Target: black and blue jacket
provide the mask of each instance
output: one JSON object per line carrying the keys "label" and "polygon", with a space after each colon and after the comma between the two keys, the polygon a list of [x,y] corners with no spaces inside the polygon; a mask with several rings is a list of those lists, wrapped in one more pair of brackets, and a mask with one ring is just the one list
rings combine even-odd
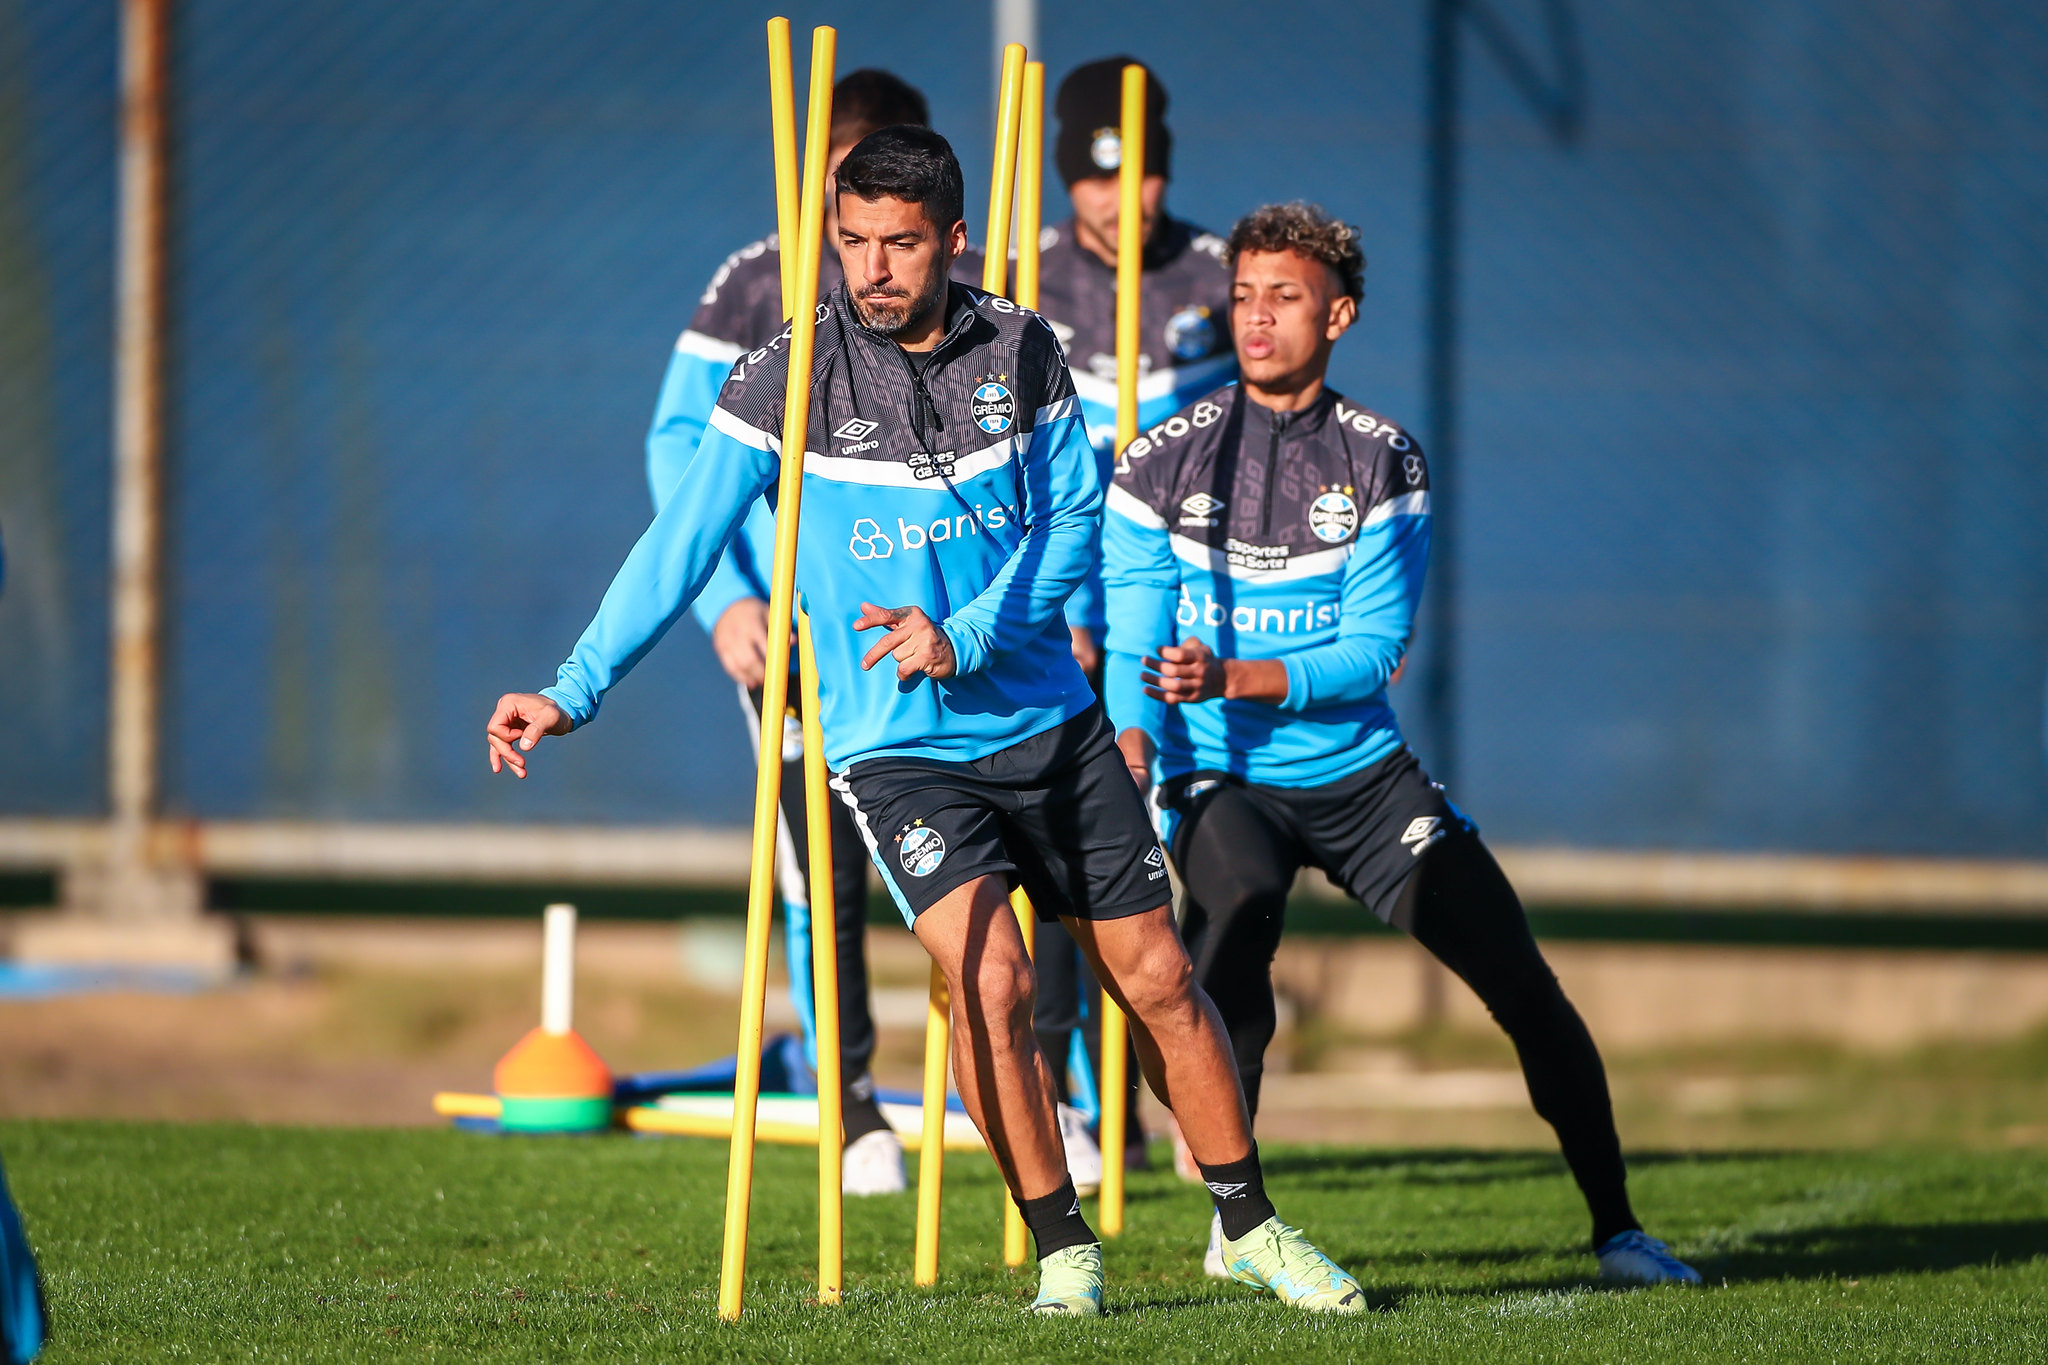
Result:
{"label": "black and blue jacket", "polygon": [[[1305,410],[1282,414],[1250,401],[1235,384],[1219,389],[1144,432],[1126,450],[1106,499],[1103,559],[1108,622],[1105,694],[1115,728],[1143,728],[1157,743],[1160,781],[1200,769],[1233,773],[1253,783],[1285,787],[1318,786],[1350,775],[1392,752],[1402,741],[1385,687],[1407,648],[1424,580],[1430,535],[1427,465],[1416,443],[1402,429],[1327,389]],[[1281,703],[1221,700],[1169,707],[1142,692],[1140,658],[1193,635],[1222,656],[1283,661],[1290,689]]]}
{"label": "black and blue jacket", "polygon": [[[646,473],[656,512],[678,481],[703,438],[721,390],[736,360],[785,328],[781,294],[779,236],[771,234],[728,255],[708,283],[688,324],[674,345],[646,442]],[[773,546],[773,516],[765,502],[755,505],[692,610],[707,633],[731,604],[744,597],[768,598]],[[828,297],[844,277],[838,252],[827,242],[820,259],[819,298]],[[971,286],[982,279],[983,257],[971,249],[953,263],[952,277]]]}
{"label": "black and blue jacket", "polygon": [[[1084,713],[1094,697],[1071,653],[1062,607],[1088,569],[1101,515],[1102,484],[1057,340],[1039,315],[957,282],[950,287],[947,332],[935,351],[915,356],[857,321],[843,284],[819,305],[796,575],[799,597],[813,619],[827,760],[835,770],[883,754],[965,761],[988,755]],[[704,589],[726,546],[780,474],[788,331],[735,362],[697,448],[619,572],[548,694],[580,725]],[[946,631],[957,656],[955,677],[899,681],[890,664],[863,671],[859,661],[877,636],[852,630],[863,603],[921,606]]]}

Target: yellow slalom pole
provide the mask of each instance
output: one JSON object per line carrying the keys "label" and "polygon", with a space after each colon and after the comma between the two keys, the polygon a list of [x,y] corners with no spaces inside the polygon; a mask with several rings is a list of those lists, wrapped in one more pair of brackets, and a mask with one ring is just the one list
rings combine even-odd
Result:
{"label": "yellow slalom pole", "polygon": [[926,1034],[914,1254],[914,1285],[929,1286],[937,1280],[943,1170],[946,1085],[950,1043],[950,999],[947,983],[936,962],[931,968]]}
{"label": "yellow slalom pole", "polygon": [[842,1092],[836,915],[832,842],[817,668],[808,614],[800,611],[797,618],[802,715],[813,971],[813,1000],[817,1054],[819,1226],[819,1303],[827,1305],[840,1303],[843,1277]]}
{"label": "yellow slalom pole", "polygon": [[[1016,225],[1017,255],[1015,301],[1025,308],[1037,309],[1039,286],[1039,238],[1042,210],[1044,65],[1038,61],[1025,63],[1021,102]],[[1004,1245],[1005,1263],[1012,1267],[1022,1266],[1027,1258],[1027,1230],[1014,1197],[1005,1190]],[[1010,894],[1027,952],[1035,957],[1035,915],[1027,894],[1020,886]]]}
{"label": "yellow slalom pole", "polygon": [[[816,660],[808,615],[800,610],[797,617],[813,970],[813,1010],[817,1051],[819,1199],[819,1303],[829,1305],[841,1302],[843,1274],[843,1135],[836,920],[833,855]],[[772,125],[783,316],[790,317],[797,287],[799,191],[789,21],[779,17],[768,21]]]}
{"label": "yellow slalom pole", "polygon": [[767,25],[770,76],[771,118],[777,216],[777,232],[783,317],[787,320],[797,287],[797,262],[799,199],[799,173],[794,103],[790,24],[785,17],[770,18]]}
{"label": "yellow slalom pole", "polygon": [[1021,44],[1011,43],[1004,48],[988,217],[983,289],[995,294],[1004,294],[1009,250],[1011,214],[1019,140],[1025,49]]}
{"label": "yellow slalom pole", "polygon": [[[1004,1253],[1006,1266],[1021,1267],[1027,1259],[1027,1229],[1017,1202],[1006,1190],[1004,1228]],[[1018,922],[1028,954],[1035,954],[1035,915],[1027,893],[1020,887],[1012,891],[1010,901]]]}
{"label": "yellow slalom pole", "polygon": [[1042,62],[1027,62],[1024,68],[1017,170],[1018,179],[1016,228],[1017,260],[1014,301],[1024,308],[1037,310],[1039,301],[1039,242],[1042,220],[1042,188],[1045,68]]}
{"label": "yellow slalom pole", "polygon": [[[914,1259],[914,1283],[925,1287],[937,1279],[944,1150],[943,1141],[945,1085],[950,1038],[949,995],[943,976],[935,964],[931,978],[928,1010]],[[1023,79],[1024,47],[1013,43],[1004,48],[983,282],[987,291],[1001,295],[1004,287]]]}
{"label": "yellow slalom pole", "polygon": [[[740,1024],[736,1061],[735,1093],[718,1311],[721,1320],[736,1321],[742,1303],[760,1075],[760,1062],[781,774],[781,735],[787,703],[789,631],[770,629],[762,708]],[[778,508],[769,621],[788,622],[793,618],[794,576],[815,327],[815,311],[836,32],[827,26],[814,29],[796,291],[791,318]]]}
{"label": "yellow slalom pole", "polygon": [[[1116,449],[1119,455],[1137,435],[1137,389],[1141,330],[1140,301],[1143,238],[1142,187],[1145,159],[1146,72],[1142,66],[1129,65],[1122,72],[1120,195],[1116,317],[1117,387]],[[1119,1235],[1123,1230],[1127,1087],[1127,1020],[1105,988],[1102,998],[1099,1129],[1103,1171],[1099,1200],[1100,1231],[1105,1237]]]}

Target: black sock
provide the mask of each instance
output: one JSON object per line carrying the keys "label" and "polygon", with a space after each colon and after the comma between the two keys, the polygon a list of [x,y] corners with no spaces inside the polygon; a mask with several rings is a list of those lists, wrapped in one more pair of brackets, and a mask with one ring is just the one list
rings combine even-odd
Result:
{"label": "black sock", "polygon": [[1256,1143],[1250,1153],[1237,1161],[1213,1165],[1198,1162],[1204,1181],[1210,1192],[1220,1219],[1223,1236],[1228,1240],[1239,1239],[1277,1214],[1265,1192]]}
{"label": "black sock", "polygon": [[864,1073],[842,1087],[842,1125],[845,1141],[848,1145],[871,1132],[887,1130],[889,1126],[875,1098],[874,1083],[870,1074]]}
{"label": "black sock", "polygon": [[1057,1251],[1071,1247],[1093,1244],[1099,1240],[1081,1214],[1080,1201],[1070,1178],[1057,1190],[1049,1195],[1020,1201],[1020,1212],[1036,1243],[1038,1259],[1042,1260]]}

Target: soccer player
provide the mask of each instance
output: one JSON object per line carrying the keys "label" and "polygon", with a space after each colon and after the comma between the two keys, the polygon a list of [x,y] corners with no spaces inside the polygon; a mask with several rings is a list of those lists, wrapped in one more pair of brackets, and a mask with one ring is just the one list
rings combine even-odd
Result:
{"label": "soccer player", "polygon": [[[1040,913],[1061,915],[1131,1019],[1147,1078],[1177,1115],[1215,1197],[1236,1277],[1308,1310],[1363,1311],[1357,1283],[1273,1213],[1220,1019],[1193,979],[1166,901],[1163,857],[1098,704],[1073,658],[1061,611],[1097,536],[1102,486],[1055,337],[1038,316],[946,278],[967,240],[960,167],[945,139],[925,128],[894,127],[862,140],[838,168],[836,243],[847,277],[820,306],[797,584],[814,624],[829,764],[900,912],[945,974],[954,1004],[954,1067],[960,1089],[1036,1239],[1042,1271],[1034,1311],[1093,1316],[1101,1311],[1102,1255],[1063,1164],[1049,1076],[1030,1027],[1034,975],[1006,895],[1013,880],[1027,887]],[[703,590],[721,549],[779,474],[787,331],[734,365],[697,456],[619,571],[590,625],[546,692],[501,697],[487,727],[491,765],[524,776],[534,744],[592,720],[603,697]]]}
{"label": "soccer player", "polygon": [[[646,443],[646,472],[657,513],[697,450],[725,379],[740,356],[776,335],[783,325],[778,237],[773,234],[731,253],[713,276],[671,357]],[[890,1193],[906,1189],[903,1148],[878,1107],[870,1066],[875,1044],[865,957],[866,852],[848,811],[835,803],[832,822],[833,884],[838,949],[844,1131],[843,1189],[850,1195]],[[719,662],[737,685],[748,734],[757,742],[768,637],[768,566],[772,560],[773,516],[765,501],[754,506],[692,610],[711,639]],[[793,713],[785,725],[782,811],[787,837],[778,839],[778,885],[793,903],[786,908],[792,989],[810,1025],[808,908],[810,904],[800,721]],[[922,93],[890,72],[861,68],[834,85],[827,177],[855,143],[883,126],[928,123],[928,106]],[[842,276],[837,252],[826,250],[820,260],[820,295],[836,286]],[[970,251],[955,267],[964,278],[980,279],[980,258]],[[833,205],[827,197],[826,241],[832,240]],[[790,687],[792,709],[800,692]]]}
{"label": "soccer player", "polygon": [[[1116,259],[1119,240],[1122,70],[1136,59],[1119,55],[1082,64],[1063,78],[1055,97],[1055,164],[1075,211],[1068,222],[1043,229],[1039,305],[1063,343],[1105,484],[1110,478],[1116,414]],[[1140,423],[1154,424],[1236,374],[1228,327],[1231,276],[1223,263],[1223,240],[1168,213],[1165,202],[1174,145],[1165,117],[1170,95],[1148,67],[1142,203],[1145,245],[1141,276]],[[1059,926],[1051,924],[1035,945],[1040,995],[1036,1026],[1060,1093],[1068,1093],[1070,1044],[1077,1028],[1086,1038],[1074,1061],[1084,1068],[1101,1054],[1097,988],[1074,944]],[[1066,607],[1076,656],[1099,685],[1103,622],[1100,574],[1092,568]],[[1086,1127],[1075,1129],[1073,1110],[1062,1110],[1063,1126],[1076,1178],[1099,1179],[1100,1156]],[[1145,1139],[1136,1118],[1133,1088],[1128,1126],[1130,1164],[1142,1164]],[[1096,1072],[1087,1077],[1087,1089],[1096,1090]]]}
{"label": "soccer player", "polygon": [[[1473,988],[1514,1042],[1537,1112],[1552,1125],[1593,1216],[1593,1241],[1603,1277],[1630,1282],[1698,1281],[1698,1275],[1642,1230],[1630,1206],[1603,1066],[1589,1033],[1542,958],[1517,898],[1475,829],[1405,747],[1385,690],[1408,645],[1429,547],[1428,470],[1421,450],[1402,428],[1334,392],[1324,382],[1332,347],[1357,318],[1365,262],[1356,230],[1300,203],[1262,207],[1236,224],[1227,248],[1234,270],[1233,331],[1243,382],[1210,393],[1129,444],[1107,495],[1108,701],[1132,775],[1156,789],[1162,827],[1188,890],[1187,935],[1198,978],[1226,1019],[1249,1107],[1255,1114],[1265,1049],[1276,1027],[1270,972],[1289,889],[1302,865],[1319,867],[1379,918],[1409,933]],[[1230,1253],[1212,1231],[1207,1269],[1223,1274]]]}

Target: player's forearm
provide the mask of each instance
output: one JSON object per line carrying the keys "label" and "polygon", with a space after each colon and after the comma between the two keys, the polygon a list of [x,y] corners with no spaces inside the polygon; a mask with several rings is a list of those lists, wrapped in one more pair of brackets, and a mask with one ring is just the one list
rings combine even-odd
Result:
{"label": "player's forearm", "polygon": [[1086,573],[1092,536],[1085,519],[1063,518],[1046,527],[1029,531],[985,589],[942,623],[954,647],[959,674],[981,671],[997,656],[1037,639],[1054,620],[1064,621],[1065,602]]}
{"label": "player's forearm", "polygon": [[1144,668],[1141,656],[1112,648],[1104,655],[1103,698],[1106,712],[1113,728],[1119,731],[1136,728],[1151,734],[1158,734],[1163,726],[1166,703],[1146,693],[1143,678]]}
{"label": "player's forearm", "polygon": [[693,461],[676,492],[630,552],[608,588],[596,614],[559,670],[556,685],[542,691],[580,725],[593,717],[607,691],[633,667],[683,613],[707,582],[722,550],[750,506],[774,477],[775,457],[716,433],[706,439],[720,442],[713,458]]}
{"label": "player's forearm", "polygon": [[1287,666],[1280,660],[1229,658],[1221,660],[1224,672],[1223,698],[1228,700],[1279,702],[1288,696],[1289,682]]}

